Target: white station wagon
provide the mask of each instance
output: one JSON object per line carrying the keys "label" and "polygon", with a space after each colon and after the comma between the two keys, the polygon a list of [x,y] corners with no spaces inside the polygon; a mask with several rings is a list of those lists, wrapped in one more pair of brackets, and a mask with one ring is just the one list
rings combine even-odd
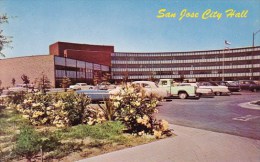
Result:
{"label": "white station wagon", "polygon": [[163,88],[157,87],[159,86],[154,83],[155,82],[149,81],[136,81],[132,82],[132,85],[137,86],[139,86],[143,88],[144,89],[147,96],[153,94],[154,94],[159,97],[162,98],[168,97],[168,95],[167,90],[166,90]]}

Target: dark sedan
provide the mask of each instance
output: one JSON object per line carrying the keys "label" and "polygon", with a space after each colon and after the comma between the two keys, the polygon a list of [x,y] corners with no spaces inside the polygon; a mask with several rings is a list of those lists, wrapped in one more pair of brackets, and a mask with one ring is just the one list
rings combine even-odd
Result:
{"label": "dark sedan", "polygon": [[215,82],[218,84],[223,86],[227,86],[229,91],[232,92],[240,92],[241,90],[240,86],[238,86],[240,85],[235,82],[227,81],[218,81],[220,82]]}
{"label": "dark sedan", "polygon": [[240,79],[239,84],[242,90],[249,90],[253,92],[260,91],[260,83],[256,81],[250,80],[241,80]]}

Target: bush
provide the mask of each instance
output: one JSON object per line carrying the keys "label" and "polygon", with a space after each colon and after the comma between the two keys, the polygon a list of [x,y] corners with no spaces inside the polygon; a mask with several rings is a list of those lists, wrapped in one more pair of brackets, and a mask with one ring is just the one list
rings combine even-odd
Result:
{"label": "bush", "polygon": [[20,91],[18,92],[10,92],[9,91],[8,96],[5,101],[6,104],[19,104],[23,102],[27,93],[28,92]]}
{"label": "bush", "polygon": [[21,127],[19,135],[18,134],[14,149],[13,151],[18,155],[24,157],[29,161],[37,155],[40,151],[41,150],[47,152],[55,150],[61,144],[58,139],[58,138],[52,135],[47,131],[41,133],[41,134],[37,132],[31,127],[27,125],[26,125],[22,127]]}
{"label": "bush", "polygon": [[17,105],[16,109],[23,114],[23,117],[28,118],[32,125],[44,125],[48,124],[57,126],[58,127],[63,127],[73,125],[75,125],[86,122],[86,117],[89,116],[90,111],[88,111],[88,106],[90,102],[90,98],[83,94],[78,94],[70,92],[65,93],[45,94],[38,93],[40,94],[27,94],[23,102]]}
{"label": "bush", "polygon": [[158,103],[158,98],[152,94],[150,96],[146,96],[144,91],[141,89],[138,90],[131,86],[127,86],[120,90],[117,96],[111,96],[109,101],[106,101],[106,107],[101,108],[102,113],[107,120],[118,120],[122,122],[126,126],[127,132],[133,133],[138,135],[142,135],[146,133],[150,134],[154,134],[157,138],[161,138],[162,135],[166,134],[170,134],[170,131],[168,127],[168,122],[164,120],[157,121],[154,116],[154,113],[157,113],[158,111],[156,107]]}
{"label": "bush", "polygon": [[25,158],[29,161],[31,161],[32,157],[33,159],[35,155],[37,155],[40,150],[41,144],[41,140],[39,135],[33,128],[28,126],[24,126],[20,131],[20,133],[17,138],[16,145],[15,144],[14,152],[20,156],[26,157]]}

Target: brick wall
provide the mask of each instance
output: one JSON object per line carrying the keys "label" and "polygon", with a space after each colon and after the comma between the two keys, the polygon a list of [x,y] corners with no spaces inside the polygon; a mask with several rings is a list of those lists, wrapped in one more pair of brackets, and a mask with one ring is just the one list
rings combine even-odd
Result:
{"label": "brick wall", "polygon": [[73,50],[65,50],[65,52],[64,53],[67,58],[70,58],[84,61],[94,63],[100,64],[108,66],[111,66],[111,54],[110,52],[96,51],[95,52],[91,51]]}
{"label": "brick wall", "polygon": [[36,78],[40,77],[41,73],[44,72],[50,80],[53,87],[55,83],[54,62],[54,57],[50,55],[46,55],[42,56],[35,56],[23,57],[11,58],[0,60],[0,79],[2,82],[2,87],[10,87],[12,86],[11,82],[14,77],[16,81],[16,84],[22,84],[23,82],[21,78],[22,75],[24,74],[28,76],[30,80],[30,82],[33,82]]}
{"label": "brick wall", "polygon": [[110,52],[110,53],[114,52],[114,46],[110,46],[96,45],[80,44],[76,43],[60,42],[56,42],[56,43],[50,45],[49,47],[49,51],[50,55],[64,56],[64,51],[67,50],[74,50],[91,51],[97,51]]}

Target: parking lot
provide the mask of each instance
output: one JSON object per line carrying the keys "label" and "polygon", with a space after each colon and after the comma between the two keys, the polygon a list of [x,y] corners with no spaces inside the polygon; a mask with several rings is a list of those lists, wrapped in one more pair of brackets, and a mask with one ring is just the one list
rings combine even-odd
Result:
{"label": "parking lot", "polygon": [[175,124],[185,126],[225,133],[246,137],[256,139],[260,139],[260,106],[259,106],[254,109],[245,108],[241,106],[241,103],[245,103],[251,101],[260,100],[260,92],[255,92],[243,91],[229,96],[216,96],[212,98],[189,99],[183,100],[178,99],[174,99],[170,102],[162,102],[158,108],[159,112],[157,116],[160,119],[164,119],[168,120],[171,124]]}

